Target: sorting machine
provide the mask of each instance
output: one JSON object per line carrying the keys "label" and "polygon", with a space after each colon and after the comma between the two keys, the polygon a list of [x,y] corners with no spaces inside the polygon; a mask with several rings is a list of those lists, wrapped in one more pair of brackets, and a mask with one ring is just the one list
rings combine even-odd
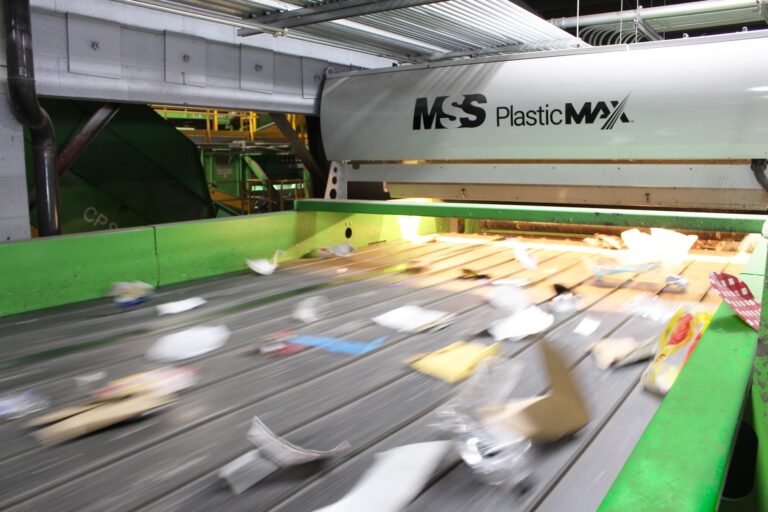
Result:
{"label": "sorting machine", "polygon": [[[480,232],[485,220],[543,226],[567,225],[587,234],[610,228],[659,227],[711,234],[713,238],[761,232],[768,200],[765,173],[768,146],[768,32],[559,51],[388,68],[327,75],[320,103],[323,145],[331,165],[325,200],[299,200],[295,211],[136,228],[0,244],[3,273],[0,312],[11,330],[40,318],[59,318],[84,306],[69,304],[101,298],[112,281],[138,280],[180,291],[189,281],[243,271],[245,258],[268,257],[279,248],[292,261],[320,246],[349,242],[360,248],[379,241],[396,242],[435,232]],[[601,510],[665,510],[766,509],[768,503],[768,408],[765,389],[768,372],[768,348],[723,304],[681,376],[654,415],[601,504]],[[36,350],[34,341],[13,349],[1,369],[13,373],[62,355],[65,345]],[[762,293],[767,253],[763,240],[740,272],[757,297]],[[396,201],[348,200],[349,183],[378,182]],[[749,480],[739,499],[722,498],[733,456],[746,471],[731,473],[734,479]],[[88,340],[86,335],[71,352],[102,348],[113,339]],[[515,500],[478,502],[478,508],[511,510]],[[553,474],[553,496],[560,476],[577,463],[578,452]],[[293,297],[292,293],[272,293],[275,301]],[[437,502],[420,500],[415,507],[425,509]]]}

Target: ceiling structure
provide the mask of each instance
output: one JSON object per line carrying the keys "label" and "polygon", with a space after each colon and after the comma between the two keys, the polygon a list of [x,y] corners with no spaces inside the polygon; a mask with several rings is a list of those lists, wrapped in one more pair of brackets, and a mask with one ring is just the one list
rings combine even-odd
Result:
{"label": "ceiling structure", "polygon": [[238,35],[245,38],[265,34],[302,39],[384,56],[403,62],[425,62],[467,57],[685,37],[766,28],[768,21],[768,0],[704,0],[696,2],[673,0],[650,0],[641,7],[637,0],[579,0],[578,5],[575,0],[343,0],[115,0],[121,2],[219,22],[239,27]]}

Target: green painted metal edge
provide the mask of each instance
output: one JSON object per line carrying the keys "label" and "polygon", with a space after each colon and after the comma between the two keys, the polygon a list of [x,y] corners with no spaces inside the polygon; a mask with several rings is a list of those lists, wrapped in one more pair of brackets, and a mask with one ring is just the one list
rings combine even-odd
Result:
{"label": "green painted metal edge", "polygon": [[647,210],[626,210],[599,208],[553,207],[547,206],[450,203],[433,203],[398,201],[375,201],[347,200],[341,201],[309,199],[296,202],[296,211],[314,211],[443,217],[525,221],[530,222],[546,222],[635,227],[666,227],[672,229],[749,233],[760,232],[763,224],[768,217],[764,215],[682,212]]}
{"label": "green painted metal edge", "polygon": [[[757,343],[757,333],[742,322],[726,304],[722,303],[714,316],[711,324],[671,390],[658,409],[600,506],[599,511],[717,511],[733,444],[739,428],[746,393],[750,382]],[[741,275],[756,295],[762,292],[763,281],[761,276]]]}
{"label": "green painted metal edge", "polygon": [[79,301],[104,297],[112,282],[140,280],[156,285],[158,281],[158,270],[155,255],[154,227],[105,231],[94,234],[80,234],[0,244],[0,316],[7,315]]}
{"label": "green painted metal edge", "polygon": [[264,214],[159,225],[142,228],[55,237],[0,244],[0,317],[85,300],[104,297],[111,284],[117,281],[141,280],[156,286],[186,281],[246,269],[245,258],[270,258],[277,248],[286,251],[286,259],[298,258],[320,247],[348,242],[358,248],[379,241],[391,241],[445,230],[447,222],[443,219],[420,217],[401,217],[323,212],[290,212]]}
{"label": "green painted metal edge", "polygon": [[201,222],[179,223],[156,226],[160,284],[164,285],[246,269],[245,259],[271,258],[276,250],[284,250],[286,260],[299,258],[320,247],[336,245],[348,242],[357,248],[374,242],[398,240],[410,229],[416,234],[434,233],[444,226],[435,218],[415,218],[416,225],[393,217],[364,214],[349,214],[325,212],[301,212],[289,211],[266,214],[209,220]]}

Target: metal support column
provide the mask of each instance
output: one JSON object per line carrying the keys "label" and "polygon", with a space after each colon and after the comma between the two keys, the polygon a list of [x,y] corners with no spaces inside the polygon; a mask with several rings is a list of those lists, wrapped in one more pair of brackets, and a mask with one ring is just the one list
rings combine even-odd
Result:
{"label": "metal support column", "polygon": [[284,136],[287,140],[292,150],[301,160],[304,165],[310,173],[313,183],[317,184],[326,183],[328,176],[327,170],[321,167],[293,129],[285,114],[279,113],[272,113],[271,115],[273,120]]}

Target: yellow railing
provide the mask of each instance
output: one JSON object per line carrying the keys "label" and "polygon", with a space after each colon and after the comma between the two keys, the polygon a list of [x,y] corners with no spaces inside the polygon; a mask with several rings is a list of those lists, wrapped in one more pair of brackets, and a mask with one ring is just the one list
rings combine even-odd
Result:
{"label": "yellow railing", "polygon": [[[165,119],[184,119],[194,121],[204,121],[205,129],[189,128],[179,128],[190,136],[204,138],[207,142],[211,142],[218,138],[235,138],[253,141],[268,139],[277,140],[284,139],[283,135],[272,122],[258,128],[259,113],[252,111],[223,111],[216,109],[162,105],[151,105],[154,110]],[[305,116],[298,114],[286,114],[294,130],[305,144],[307,140],[306,123]],[[221,129],[222,124],[232,125],[233,129]],[[222,123],[224,119],[231,120],[231,123]]]}

